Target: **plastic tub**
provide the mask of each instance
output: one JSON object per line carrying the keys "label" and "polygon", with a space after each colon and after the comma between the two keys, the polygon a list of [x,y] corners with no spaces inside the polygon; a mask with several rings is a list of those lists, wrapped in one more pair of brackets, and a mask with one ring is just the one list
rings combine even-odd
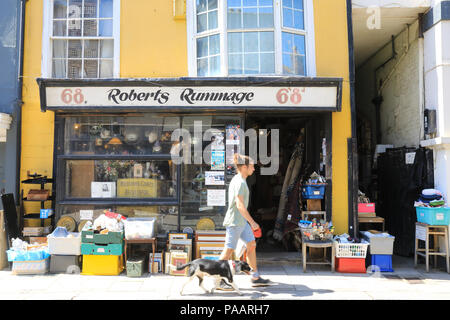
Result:
{"label": "plastic tub", "polygon": [[380,272],[392,272],[394,271],[392,267],[392,255],[384,255],[374,254],[372,255],[371,256],[371,266],[372,264],[371,271],[373,272],[377,271],[377,268],[373,266],[378,266]]}
{"label": "plastic tub", "polygon": [[31,261],[13,261],[12,269],[12,273],[15,274],[43,274],[47,273],[49,269],[49,265],[50,257],[47,257],[46,259]]}
{"label": "plastic tub", "polygon": [[336,270],[337,272],[346,273],[366,273],[365,262],[365,258],[336,258]]}
{"label": "plastic tub", "polygon": [[302,188],[302,198],[305,199],[323,199],[324,197],[326,184],[305,184]]}
{"label": "plastic tub", "polygon": [[156,218],[128,218],[125,222],[125,238],[128,240],[145,239],[149,239],[154,237],[156,223],[155,225]]}
{"label": "plastic tub", "polygon": [[51,234],[47,236],[48,242],[48,246],[49,254],[56,255],[81,255],[81,237],[80,233],[73,232],[69,232],[70,237],[56,237]]}
{"label": "plastic tub", "polygon": [[123,260],[122,256],[112,255],[83,255],[82,260],[82,275],[119,275],[123,270]]}
{"label": "plastic tub", "polygon": [[395,239],[395,237],[390,235],[388,236],[390,237],[370,236],[372,237],[367,236],[368,231],[364,231],[360,232],[363,238],[370,243],[369,252],[374,255],[392,255],[393,253],[393,247]]}
{"label": "plastic tub", "polygon": [[438,207],[434,208],[430,207],[416,207],[416,211],[417,221],[423,223],[431,225],[450,225],[450,207]]}

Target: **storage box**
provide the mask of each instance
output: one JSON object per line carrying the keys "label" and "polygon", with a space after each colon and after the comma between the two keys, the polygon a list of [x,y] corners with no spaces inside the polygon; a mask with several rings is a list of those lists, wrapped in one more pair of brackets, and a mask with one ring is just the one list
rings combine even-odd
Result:
{"label": "storage box", "polygon": [[369,245],[369,243],[343,243],[335,242],[335,247],[336,257],[341,258],[365,258],[367,253],[367,249]]}
{"label": "storage box", "polygon": [[368,231],[364,231],[366,232],[360,232],[363,238],[370,243],[369,252],[373,255],[392,255],[393,253],[393,245],[395,240],[395,236],[383,237],[378,237],[374,236],[370,237],[366,234],[370,232]]}
{"label": "storage box", "polygon": [[321,211],[322,209],[321,203],[321,199],[307,199],[307,211]]}
{"label": "storage box", "polygon": [[123,253],[123,245],[121,244],[100,244],[86,243],[82,243],[81,246],[81,254],[84,255],[122,255]]}
{"label": "storage box", "polygon": [[95,233],[93,229],[88,229],[90,230],[82,230],[81,235],[82,238],[81,242],[84,243],[107,244],[123,244],[123,242],[124,232],[115,232],[111,231],[105,234]]}
{"label": "storage box", "polygon": [[30,190],[27,196],[27,200],[43,201],[48,199],[49,195],[49,190],[38,189],[36,190]]}
{"label": "storage box", "polygon": [[68,273],[79,274],[81,270],[80,265],[81,255],[51,255],[50,260],[50,273]]}
{"label": "storage box", "polygon": [[417,221],[423,223],[431,225],[450,225],[450,207],[439,207],[435,208],[429,207],[416,207],[416,211]]}
{"label": "storage box", "polygon": [[143,274],[144,259],[130,259],[126,262],[126,266],[127,276],[130,277],[141,277]]}
{"label": "storage box", "polygon": [[156,218],[129,218],[124,222],[125,226],[125,237],[127,240],[144,239],[149,239],[154,237],[155,231],[155,225]]}
{"label": "storage box", "polygon": [[375,203],[358,203],[358,214],[361,213],[361,214],[368,213],[375,213]]}
{"label": "storage box", "polygon": [[80,233],[70,232],[71,237],[55,237],[51,235],[47,236],[48,242],[48,249],[50,254],[55,255],[81,255],[81,237]]}
{"label": "storage box", "polygon": [[366,273],[365,262],[365,258],[336,258],[336,270],[337,272],[346,273]]}
{"label": "storage box", "polygon": [[324,197],[326,184],[304,184],[302,188],[302,198],[305,199],[323,199]]}
{"label": "storage box", "polygon": [[12,274],[43,274],[47,273],[49,269],[49,265],[50,257],[47,258],[42,260],[32,261],[13,261],[12,268]]}
{"label": "storage box", "polygon": [[82,275],[119,275],[123,270],[123,260],[122,256],[110,255],[82,255]]}
{"label": "storage box", "polygon": [[392,272],[394,271],[392,267],[392,255],[382,255],[375,254],[371,255],[371,266],[372,264],[371,270],[372,272],[376,272],[379,267],[379,272]]}

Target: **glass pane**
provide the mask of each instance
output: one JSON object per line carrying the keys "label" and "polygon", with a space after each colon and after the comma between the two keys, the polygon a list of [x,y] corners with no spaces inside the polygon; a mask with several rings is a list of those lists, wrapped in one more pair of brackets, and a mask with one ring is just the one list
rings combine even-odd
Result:
{"label": "glass pane", "polygon": [[259,5],[262,6],[273,6],[273,0],[259,0]]}
{"label": "glass pane", "polygon": [[85,0],[84,3],[84,13],[83,17],[86,18],[96,18],[97,16],[97,0]]}
{"label": "glass pane", "polygon": [[293,0],[283,0],[283,7],[285,7],[292,8],[293,6]]}
{"label": "glass pane", "polygon": [[293,68],[296,75],[306,75],[306,63],[305,56],[300,55],[296,55],[294,60],[294,64]]}
{"label": "glass pane", "polygon": [[291,12],[294,10],[284,8],[283,11],[283,26],[286,27],[294,27],[293,17],[293,13]]}
{"label": "glass pane", "polygon": [[99,56],[98,48],[99,42],[98,40],[85,40],[84,43],[84,58],[98,58]]}
{"label": "glass pane", "polygon": [[198,58],[207,56],[208,54],[208,37],[197,38],[197,56]]}
{"label": "glass pane", "polygon": [[228,3],[227,1],[228,8],[232,8],[241,7],[242,3],[241,4],[241,0],[228,0]]}
{"label": "glass pane", "polygon": [[304,30],[304,20],[303,11],[299,11],[295,10],[294,13],[294,18],[293,22],[294,28],[301,30]]}
{"label": "glass pane", "polygon": [[53,43],[53,49],[52,47],[53,53],[53,58],[67,58],[67,40],[53,40],[52,45]]}
{"label": "glass pane", "polygon": [[241,14],[242,12],[240,8],[230,8],[228,9],[227,22],[227,28],[230,29],[238,29],[242,28]]}
{"label": "glass pane", "polygon": [[100,20],[99,23],[99,36],[110,37],[112,36],[113,32],[113,21],[110,19],[106,20]]}
{"label": "glass pane", "polygon": [[82,61],[80,60],[68,60],[68,73],[67,77],[70,78],[81,78]]}
{"label": "glass pane", "polygon": [[244,57],[244,73],[247,74],[255,74],[259,73],[259,55],[257,54],[245,54]]}
{"label": "glass pane", "polygon": [[209,76],[216,76],[220,74],[220,56],[209,57],[209,63],[210,67]]}
{"label": "glass pane", "polygon": [[205,12],[207,9],[207,0],[197,0],[196,4],[197,12],[198,13]]}
{"label": "glass pane", "polygon": [[100,12],[99,17],[102,18],[112,18],[113,16],[113,0],[100,0]]}
{"label": "glass pane", "polygon": [[111,60],[100,60],[100,78],[113,78],[113,61]]}
{"label": "glass pane", "polygon": [[69,0],[69,10],[68,17],[71,18],[82,18],[82,0]]}
{"label": "glass pane", "polygon": [[274,53],[263,53],[259,55],[261,60],[260,62],[261,64],[261,73],[275,73],[275,64]]}
{"label": "glass pane", "polygon": [[283,32],[282,35],[282,52],[285,53],[289,53],[293,52],[293,48],[294,44],[293,39],[293,34],[285,32]]}
{"label": "glass pane", "polygon": [[83,34],[85,36],[97,36],[97,20],[84,20],[83,25],[84,29]]}
{"label": "glass pane", "polygon": [[113,58],[114,56],[114,40],[100,40],[100,54],[101,58]]}
{"label": "glass pane", "polygon": [[74,36],[78,37],[81,36],[81,25],[82,21],[80,20],[68,20],[68,35],[70,36]]}
{"label": "glass pane", "polygon": [[98,78],[98,60],[84,60],[84,73],[83,77],[86,78]]}
{"label": "glass pane", "polygon": [[259,26],[262,28],[266,28],[273,27],[274,25],[273,8],[260,8],[259,11]]}
{"label": "glass pane", "polygon": [[251,6],[257,6],[257,0],[243,0],[243,5],[244,7]]}
{"label": "glass pane", "polygon": [[66,163],[66,192],[65,196],[69,198],[176,198],[176,169],[171,161],[163,160],[148,161],[126,160],[68,160]]}
{"label": "glass pane", "polygon": [[257,8],[244,8],[243,11],[243,16],[244,28],[256,28],[258,27],[257,18]]}
{"label": "glass pane", "polygon": [[228,34],[228,52],[242,52],[242,33],[231,32],[229,33]]}
{"label": "glass pane", "polygon": [[54,0],[53,13],[53,18],[67,18],[67,0]]}
{"label": "glass pane", "polygon": [[208,37],[209,39],[209,55],[215,55],[220,53],[220,39],[218,34],[216,35],[215,35]]}
{"label": "glass pane", "polygon": [[52,68],[52,78],[66,78],[66,74],[67,60],[65,59],[53,59]]}
{"label": "glass pane", "polygon": [[[116,117],[106,116],[74,117],[66,121],[65,132],[65,143],[64,150],[65,154],[101,154],[105,155],[122,154],[148,155],[155,154],[169,154],[172,146],[171,135],[172,131],[179,127],[178,117],[165,117],[155,114],[144,114],[137,117]],[[112,60],[101,60],[101,68],[112,70]]]}
{"label": "glass pane", "polygon": [[197,60],[197,76],[207,76],[208,74],[208,58],[202,58]]}
{"label": "glass pane", "polygon": [[217,9],[217,0],[208,0],[208,10],[212,10]]}
{"label": "glass pane", "polygon": [[229,74],[243,74],[243,62],[242,55],[240,54],[229,54],[228,57],[228,70]]}
{"label": "glass pane", "polygon": [[216,29],[218,26],[218,13],[217,11],[213,11],[208,13],[208,28],[209,30]]}
{"label": "glass pane", "polygon": [[294,74],[293,65],[293,55],[289,54],[283,54],[283,59],[282,57],[283,63],[283,73],[286,74]]}
{"label": "glass pane", "polygon": [[302,35],[293,35],[294,43],[294,47],[292,52],[305,55],[304,54],[306,53],[305,48],[305,37]]}
{"label": "glass pane", "polygon": [[266,52],[268,51],[273,52],[274,50],[274,33],[272,32],[261,32],[260,35],[260,42],[261,52]]}
{"label": "glass pane", "polygon": [[82,45],[81,40],[69,40],[68,49],[68,58],[81,58],[82,56]]}
{"label": "glass pane", "polygon": [[297,9],[303,10],[303,0],[293,0],[293,6],[296,10]]}
{"label": "glass pane", "polygon": [[66,36],[67,34],[67,25],[66,21],[54,21],[53,24],[53,36]]}
{"label": "glass pane", "polygon": [[258,32],[245,32],[244,35],[244,52],[259,52],[258,43]]}
{"label": "glass pane", "polygon": [[197,33],[203,32],[203,31],[207,30],[207,14],[205,13],[203,14],[201,14],[197,15]]}

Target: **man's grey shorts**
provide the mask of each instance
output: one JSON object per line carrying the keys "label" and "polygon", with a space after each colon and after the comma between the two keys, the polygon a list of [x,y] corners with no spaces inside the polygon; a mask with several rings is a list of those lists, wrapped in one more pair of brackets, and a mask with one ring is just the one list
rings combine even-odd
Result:
{"label": "man's grey shorts", "polygon": [[247,243],[252,241],[256,239],[255,238],[252,230],[248,222],[247,224],[246,222],[245,226],[230,226],[226,227],[225,247],[231,249],[236,250],[238,240],[241,239],[247,244]]}

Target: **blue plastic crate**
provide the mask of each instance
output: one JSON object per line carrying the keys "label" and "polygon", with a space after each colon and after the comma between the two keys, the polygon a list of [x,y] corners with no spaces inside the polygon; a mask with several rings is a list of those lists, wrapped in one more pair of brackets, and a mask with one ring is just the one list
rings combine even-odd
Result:
{"label": "blue plastic crate", "polygon": [[[392,267],[392,255],[371,255],[371,265],[374,266],[378,266],[381,272],[392,272],[394,271]],[[373,266],[371,272],[377,271],[376,270]]]}
{"label": "blue plastic crate", "polygon": [[450,207],[435,207],[437,208],[429,207],[416,207],[416,211],[417,221],[423,223],[431,225],[450,225]]}
{"label": "blue plastic crate", "polygon": [[323,199],[324,197],[326,184],[304,184],[302,188],[302,198],[305,199]]}

